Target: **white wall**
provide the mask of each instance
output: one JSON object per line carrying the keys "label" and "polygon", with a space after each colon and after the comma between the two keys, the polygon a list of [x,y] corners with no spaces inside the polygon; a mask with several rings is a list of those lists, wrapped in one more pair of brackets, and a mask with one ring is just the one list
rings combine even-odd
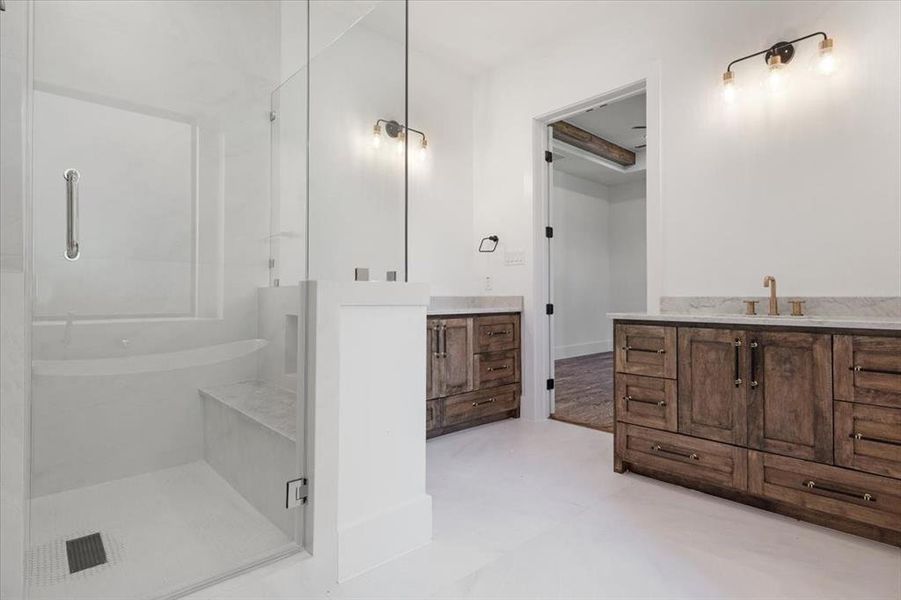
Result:
{"label": "white wall", "polygon": [[645,312],[647,305],[646,183],[643,177],[641,180],[622,184],[608,188],[610,214],[608,232],[610,252],[610,312]]}
{"label": "white wall", "polygon": [[[476,146],[474,214],[475,230],[494,230],[509,243],[524,249],[530,265],[537,259],[534,229],[542,220],[534,212],[535,118],[642,79],[648,79],[649,171],[649,296],[757,294],[764,273],[776,275],[785,293],[801,295],[897,295],[901,290],[901,251],[899,237],[901,182],[897,176],[901,153],[899,28],[901,5],[894,3],[831,2],[723,3],[611,3],[609,17],[586,34],[524,53],[515,63],[487,74],[479,81],[475,111],[480,143]],[[814,39],[802,46],[792,67],[793,88],[780,99],[763,95],[756,84],[765,69],[762,60],[741,65],[736,72],[746,83],[745,100],[730,108],[723,103],[719,89],[720,76],[729,60],[770,44],[818,30],[829,31],[846,65],[830,79],[820,79],[803,67],[816,48]],[[536,350],[536,308],[544,299],[536,297],[532,269],[506,269],[496,264],[484,264],[480,274],[493,276],[497,293],[525,295],[524,347]],[[533,355],[524,355],[525,394],[524,416],[542,417],[547,409]]]}
{"label": "white wall", "polygon": [[[350,280],[355,266],[369,267],[373,279],[384,279],[386,269],[403,270],[403,161],[394,141],[383,134],[381,146],[372,148],[371,135],[376,118],[404,120],[403,3],[354,4],[322,1],[312,6],[310,93],[310,278]],[[473,148],[473,100],[475,81],[455,67],[418,51],[415,3],[410,13],[409,126],[427,133],[429,148],[423,159],[418,153],[419,136],[414,134],[410,139],[409,190],[409,280],[431,283],[433,294],[463,294],[476,292],[478,278],[474,272],[475,246],[472,242]],[[301,2],[282,1],[282,77],[296,73],[304,63],[305,50],[292,43],[302,32],[307,18]],[[292,209],[306,201],[297,176],[282,160],[279,207],[283,214],[279,230],[300,233],[303,214]],[[302,264],[295,260],[303,241],[302,235],[278,240],[283,250],[279,275],[284,286],[300,278]],[[281,147],[296,160],[303,157],[302,150],[291,151],[303,136],[295,135]],[[299,101],[282,106],[280,112],[288,118],[298,111]],[[307,73],[302,69],[287,85],[296,89]]]}
{"label": "white wall", "polygon": [[552,252],[554,271],[554,332],[555,358],[559,359],[609,351],[612,347],[612,325],[605,315],[611,310],[612,301],[610,244],[608,231],[611,213],[608,187],[555,170],[552,196],[554,237],[552,243]]}
{"label": "white wall", "polygon": [[612,321],[605,316],[609,312],[632,312],[646,310],[646,286],[645,183],[644,179],[612,186],[607,186],[558,171],[554,172],[554,187],[552,194],[554,236],[553,240],[555,325],[554,334],[555,360],[613,350]]}

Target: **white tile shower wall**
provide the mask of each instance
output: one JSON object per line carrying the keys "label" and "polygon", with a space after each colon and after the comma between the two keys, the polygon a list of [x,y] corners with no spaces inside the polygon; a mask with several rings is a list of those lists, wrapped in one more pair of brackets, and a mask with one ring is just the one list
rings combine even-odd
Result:
{"label": "white tile shower wall", "polygon": [[[258,367],[259,379],[282,389],[296,391],[298,382],[297,358],[299,341],[297,337],[298,330],[297,319],[302,319],[301,309],[300,288],[296,285],[290,286],[259,288],[258,293],[259,308],[258,313],[258,326],[259,336],[270,343],[258,353]],[[289,367],[288,362],[292,356],[295,362],[293,372]],[[294,319],[292,327],[288,327],[288,319]],[[293,328],[293,339],[289,339],[289,330]]]}
{"label": "white tile shower wall", "polygon": [[[150,108],[160,114],[188,116],[199,132],[197,227],[197,319],[116,319],[129,311],[128,293],[109,281],[100,289],[86,287],[79,290],[89,302],[92,293],[106,296],[111,319],[94,321],[44,321],[33,327],[35,355],[38,359],[102,358],[180,350],[257,337],[257,288],[268,283],[269,183],[269,95],[279,80],[278,2],[234,3],[166,3],[54,2],[35,5],[36,50],[35,77],[40,88],[128,109]],[[197,386],[256,377],[256,356],[231,363],[169,373],[62,381],[44,376],[35,383],[35,494],[138,473],[202,457],[202,427]],[[120,253],[138,265],[141,250],[125,245]],[[155,174],[134,169],[134,185]],[[72,61],[72,48],[92,57],[90,61]],[[140,285],[163,285],[160,279],[145,281]],[[117,223],[106,223],[111,232],[118,232]],[[91,197],[82,195],[85,208]],[[77,426],[69,429],[66,418]]]}
{"label": "white tile shower wall", "polygon": [[15,600],[22,597],[23,566],[26,514],[25,498],[26,492],[26,428],[27,422],[26,399],[26,316],[24,278],[22,273],[0,272],[0,558],[0,599]]}
{"label": "white tile shower wall", "polygon": [[213,365],[150,373],[77,377],[34,375],[33,380],[32,413],[32,496],[36,497],[182,464],[203,458],[202,404],[198,391],[201,387],[256,378],[256,357],[251,355]]}
{"label": "white tile shower wall", "polygon": [[28,334],[26,323],[30,318],[30,311],[25,300],[24,247],[25,139],[28,3],[20,0],[9,0],[0,20],[0,600],[18,600],[24,596],[24,557],[27,515],[26,495],[28,487],[26,465],[27,448]]}
{"label": "white tile shower wall", "polygon": [[25,178],[24,144],[27,73],[27,1],[11,0],[0,22],[0,133],[0,224],[0,271],[21,271],[23,267],[23,221]]}
{"label": "white tile shower wall", "polygon": [[[793,285],[799,295],[898,295],[901,288],[901,253],[899,247],[901,132],[901,74],[901,7],[896,3],[837,3],[824,2],[724,3],[610,3],[607,18],[588,33],[530,50],[480,79],[476,97],[476,125],[474,222],[477,230],[492,231],[526,252],[526,261],[535,262],[533,197],[534,118],[650,76],[653,90],[649,90],[649,289],[655,306],[659,296],[756,294],[765,271]],[[718,78],[728,60],[783,38],[824,29],[833,36],[848,64],[830,79],[819,79],[803,66],[816,44],[803,48],[802,62],[792,65],[792,89],[780,97],[765,96],[757,85],[766,67],[749,63],[740,75],[748,82],[745,100],[729,108],[722,100]],[[532,270],[479,264],[480,274],[493,277],[494,293],[525,295],[524,348],[524,417],[543,417],[547,408],[533,354],[537,305]],[[791,160],[771,160],[790,147]],[[866,145],[867,152],[854,151],[855,145]],[[651,97],[659,90],[659,108]],[[619,57],[626,45],[633,51]]]}

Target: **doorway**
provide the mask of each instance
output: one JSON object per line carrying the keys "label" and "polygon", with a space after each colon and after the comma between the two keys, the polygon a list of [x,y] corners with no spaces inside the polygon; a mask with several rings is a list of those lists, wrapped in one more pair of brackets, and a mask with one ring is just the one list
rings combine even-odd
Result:
{"label": "doorway", "polygon": [[647,118],[647,96],[643,86],[614,98],[584,107],[577,112],[548,123],[548,229],[548,323],[551,418],[612,433],[614,421],[613,356],[614,337],[610,312],[644,312],[647,308]]}

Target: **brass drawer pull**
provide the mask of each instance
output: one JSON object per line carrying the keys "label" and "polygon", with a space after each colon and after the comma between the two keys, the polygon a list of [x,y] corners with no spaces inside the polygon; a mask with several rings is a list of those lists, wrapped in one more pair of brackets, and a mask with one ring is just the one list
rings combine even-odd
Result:
{"label": "brass drawer pull", "polygon": [[485,334],[488,336],[503,335],[508,335],[512,333],[512,331],[508,329],[507,330],[495,331],[489,331]]}
{"label": "brass drawer pull", "polygon": [[816,489],[835,494],[842,495],[868,502],[876,502],[876,498],[872,494],[865,492],[849,492],[819,485],[814,480],[809,480],[802,482],[802,486],[808,489]]}
{"label": "brass drawer pull", "polygon": [[856,440],[868,441],[871,442],[892,445],[897,446],[901,446],[901,441],[892,440],[888,440],[879,438],[869,437],[861,433],[857,432],[855,433],[849,434],[849,438]]}
{"label": "brass drawer pull", "polygon": [[497,367],[487,367],[487,371],[489,372],[505,370],[509,369],[511,367],[507,364]]}
{"label": "brass drawer pull", "polygon": [[482,405],[491,404],[495,402],[496,398],[492,397],[490,399],[479,402],[472,402],[472,407],[477,407]]}
{"label": "brass drawer pull", "polygon": [[661,407],[666,406],[666,402],[662,400],[658,401],[649,400],[643,399],[636,399],[629,395],[623,397],[624,400],[628,402],[636,402],[640,403],[656,405]]}
{"label": "brass drawer pull", "polygon": [[651,449],[656,452],[660,452],[693,460],[700,460],[699,454],[693,453],[684,453],[663,448],[660,444],[652,444]]}
{"label": "brass drawer pull", "polygon": [[897,375],[901,375],[901,372],[897,371],[890,370],[884,369],[877,369],[865,368],[860,365],[856,365],[850,368],[851,371],[857,372],[876,373],[880,374]]}
{"label": "brass drawer pull", "polygon": [[641,352],[654,353],[659,354],[663,354],[666,352],[665,349],[656,349],[658,350],[650,349],[644,349],[634,348],[627,345],[622,347],[622,350],[626,351]]}

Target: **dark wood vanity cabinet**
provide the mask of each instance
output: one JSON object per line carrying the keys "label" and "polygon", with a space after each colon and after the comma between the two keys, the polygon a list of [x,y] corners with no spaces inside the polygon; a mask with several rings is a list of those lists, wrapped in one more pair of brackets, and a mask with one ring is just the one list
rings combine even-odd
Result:
{"label": "dark wood vanity cabinet", "polygon": [[731,329],[680,328],[679,335],[678,385],[679,389],[679,431],[702,438],[745,446],[747,435],[747,395],[742,376],[746,367],[746,355],[740,351],[747,342],[745,332]]}
{"label": "dark wood vanity cabinet", "polygon": [[488,315],[429,317],[427,321],[427,374],[426,391],[427,409],[426,420],[427,438],[505,418],[519,416],[520,382],[521,365],[520,356],[520,315],[516,313]]}
{"label": "dark wood vanity cabinet", "polygon": [[616,342],[614,467],[619,473],[628,470],[885,542],[901,545],[901,334],[891,331],[845,332],[819,328],[712,325],[688,323],[616,321],[614,326]]}
{"label": "dark wood vanity cabinet", "polygon": [[748,447],[774,453],[831,464],[833,460],[833,434],[831,335],[825,334],[759,331],[747,333],[748,345],[746,354],[749,364],[747,375],[747,404]]}

